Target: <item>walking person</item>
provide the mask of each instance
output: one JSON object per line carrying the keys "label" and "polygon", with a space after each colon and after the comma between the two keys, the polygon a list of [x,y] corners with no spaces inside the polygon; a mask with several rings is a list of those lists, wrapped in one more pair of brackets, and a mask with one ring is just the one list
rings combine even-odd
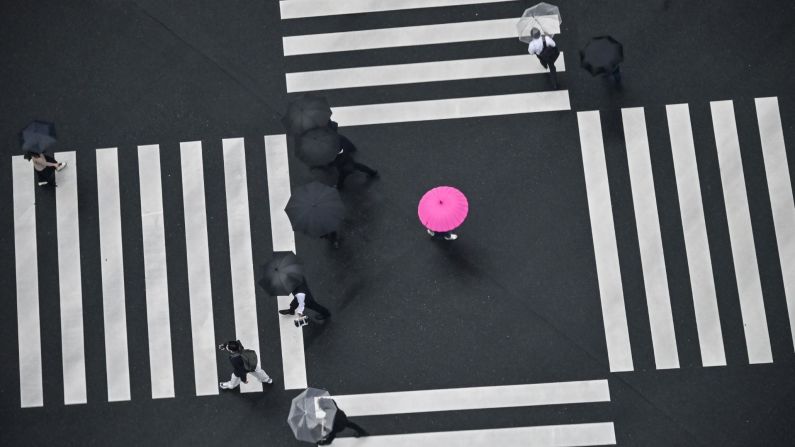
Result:
{"label": "walking person", "polygon": [[337,407],[336,413],[334,418],[331,432],[318,442],[318,445],[328,445],[332,443],[338,433],[342,432],[347,428],[352,428],[355,432],[354,437],[358,438],[361,436],[368,436],[369,434],[362,427],[355,423],[350,421],[345,413]]}
{"label": "walking person", "polygon": [[43,186],[47,185],[55,187],[57,185],[55,181],[55,172],[60,171],[67,166],[65,162],[58,162],[52,155],[27,151],[24,156],[25,159],[32,162],[37,176],[37,183],[39,186]]}
{"label": "walking person", "polygon": [[256,352],[249,349],[245,349],[239,340],[234,340],[218,346],[220,350],[228,351],[230,354],[229,360],[233,367],[233,372],[229,381],[219,383],[221,389],[233,389],[239,386],[240,382],[248,383],[247,376],[250,373],[262,383],[271,384],[273,381],[263,369],[259,366]]}
{"label": "walking person", "polygon": [[294,315],[297,313],[300,318],[304,317],[305,307],[313,310],[319,314],[317,318],[320,320],[324,320],[330,317],[331,315],[330,311],[315,300],[305,280],[292,292],[293,298],[288,309],[279,310],[279,313],[283,315]]}
{"label": "walking person", "polygon": [[336,186],[339,190],[343,189],[345,179],[356,170],[363,172],[370,178],[375,178],[379,176],[378,171],[367,166],[361,163],[356,162],[352,154],[357,151],[356,146],[345,136],[339,134],[340,142],[340,148],[336,157],[328,166],[336,168],[338,172],[338,178]]}
{"label": "walking person", "polygon": [[536,55],[544,68],[548,68],[553,90],[558,90],[558,85],[556,71],[555,62],[558,57],[560,52],[554,41],[551,37],[542,35],[538,28],[532,28],[531,33],[531,40],[528,46],[528,52],[533,55]]}
{"label": "walking person", "polygon": [[458,235],[452,232],[462,224],[468,214],[468,201],[465,195],[458,189],[448,186],[440,186],[427,191],[422,197],[418,205],[418,216],[426,231],[433,238],[451,241],[458,239]]}

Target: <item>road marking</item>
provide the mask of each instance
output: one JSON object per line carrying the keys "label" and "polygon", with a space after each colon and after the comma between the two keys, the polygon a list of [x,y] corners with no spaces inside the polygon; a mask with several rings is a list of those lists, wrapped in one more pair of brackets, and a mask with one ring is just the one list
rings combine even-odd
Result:
{"label": "road marking", "polygon": [[795,346],[795,209],[782,126],[777,97],[755,98],[758,123],[773,217],[776,233],[776,237],[788,310],[791,334]]}
{"label": "road marking", "polygon": [[[244,347],[260,353],[254,278],[249,209],[244,140],[243,138],[231,138],[222,140],[223,150],[230,258],[236,338],[241,341]],[[240,388],[241,392],[249,392],[262,391],[262,384],[256,380],[251,380],[247,383],[241,383]]]}
{"label": "road marking", "polygon": [[[519,17],[513,18],[400,27],[305,35],[289,36],[283,37],[283,50],[285,56],[373,49],[473,41],[510,38],[518,39],[517,25]],[[552,34],[560,34],[560,28],[548,30]]]}
{"label": "road marking", "polygon": [[102,282],[104,332],[108,397],[109,402],[130,400],[130,381],[124,281],[124,271],[118,169],[117,148],[97,149],[96,158],[99,230]]}
{"label": "road marking", "polygon": [[281,20],[311,17],[335,15],[356,14],[397,10],[479,4],[505,2],[514,0],[391,0],[387,1],[379,0],[347,0],[343,2],[332,0],[283,0],[279,1]]}
{"label": "road marking", "polygon": [[[270,135],[264,137],[266,156],[266,162],[270,215],[271,220],[272,242],[274,252],[283,251],[290,251],[295,252],[295,244],[294,233],[288,217],[284,210],[291,194],[287,142],[285,135]],[[303,332],[300,328],[296,328],[293,323],[294,317],[279,315],[279,322],[280,334],[285,389],[302,389],[307,387],[307,379],[304,348]],[[279,296],[276,301],[277,309],[287,309],[293,296]]]}
{"label": "road marking", "polygon": [[612,372],[633,370],[633,365],[617,247],[601,128],[599,111],[577,112],[582,151],[585,179],[594,247],[594,251],[610,368]]}
{"label": "road marking", "polygon": [[167,269],[164,226],[159,145],[144,145],[138,147],[138,156],[144,262],[148,334],[152,395],[153,399],[174,397],[174,386],[167,274]]}
{"label": "road marking", "polygon": [[332,108],[333,116],[340,126],[348,126],[462,118],[540,112],[570,110],[568,91],[555,91],[447,99],[348,106]]}
{"label": "road marking", "polygon": [[607,380],[582,381],[482,387],[427,390],[348,395],[336,395],[332,397],[348,416],[363,416],[482,409],[597,402],[610,402],[610,394]]}
{"label": "road marking", "polygon": [[[507,56],[391,65],[372,66],[290,73],[285,74],[287,93],[295,92],[415,83],[537,74],[549,72],[540,63],[536,57],[528,54]],[[566,71],[562,53],[555,63],[558,72]]]}
{"label": "road marking", "polygon": [[726,101],[714,101],[710,103],[725,203],[741,311],[749,359],[749,363],[768,363],[773,361],[765,312],[747,196],[738,137],[732,100]]}
{"label": "road marking", "polygon": [[68,167],[57,174],[56,203],[57,236],[58,254],[61,336],[63,369],[64,401],[66,405],[87,403],[83,319],[82,290],[80,256],[78,202],[76,157],[74,151],[58,153],[59,162],[66,162]]}
{"label": "road marking", "polygon": [[661,234],[645,118],[644,108],[622,108],[622,118],[625,136],[627,156],[639,243],[654,354],[657,369],[679,368],[679,362]]}
{"label": "road marking", "polygon": [[688,104],[666,105],[667,116],[679,203],[691,285],[702,362],[703,366],[725,366],[726,362],[716,294],[706,227],[692,131]]}
{"label": "road marking", "polygon": [[34,167],[31,162],[26,161],[23,156],[12,156],[14,223],[14,230],[18,339],[26,342],[18,344],[19,354],[20,401],[21,407],[35,407],[43,405],[42,365],[41,354],[41,331],[39,315],[38,266],[37,247]]}
{"label": "road marking", "polygon": [[195,383],[197,395],[216,395],[219,391],[217,369],[210,269],[203,168],[202,146],[200,141],[180,142],[180,154],[184,211],[187,267],[188,275]]}
{"label": "road marking", "polygon": [[440,432],[377,436],[369,436],[360,438],[346,437],[335,438],[334,445],[341,447],[484,447],[562,447],[608,445],[616,444],[613,422],[594,423],[541,426]]}

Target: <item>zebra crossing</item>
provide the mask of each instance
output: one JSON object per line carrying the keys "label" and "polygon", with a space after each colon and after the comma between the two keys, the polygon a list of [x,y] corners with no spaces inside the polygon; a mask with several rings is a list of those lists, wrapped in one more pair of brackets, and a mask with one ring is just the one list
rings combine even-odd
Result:
{"label": "zebra crossing", "polygon": [[[773,357],[750,214],[733,101],[711,101],[710,107],[735,274],[749,364],[773,362]],[[702,366],[724,366],[726,361],[722,330],[720,319],[706,226],[706,218],[701,198],[702,186],[699,177],[688,104],[666,105],[666,112],[683,228]],[[649,145],[643,108],[626,108],[621,111],[645,291],[656,369],[679,368],[679,358],[660,231],[660,221],[650,160]],[[595,256],[610,367],[613,372],[634,370],[613,214],[614,207],[625,205],[611,202],[599,110],[577,113]],[[759,131],[774,215],[779,215],[775,228],[784,284],[791,284],[792,267],[789,256],[795,224],[792,194],[777,98],[769,97],[755,99]],[[784,290],[791,333],[795,327],[792,288]]]}

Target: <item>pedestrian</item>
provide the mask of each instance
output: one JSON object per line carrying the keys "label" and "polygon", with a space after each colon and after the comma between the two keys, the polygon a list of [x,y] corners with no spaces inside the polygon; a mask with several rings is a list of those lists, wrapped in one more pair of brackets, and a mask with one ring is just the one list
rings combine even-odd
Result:
{"label": "pedestrian", "polygon": [[37,176],[37,185],[42,186],[49,185],[54,187],[57,186],[55,179],[55,172],[60,171],[67,166],[65,162],[58,162],[52,155],[27,151],[24,156],[25,159],[32,162]]}
{"label": "pedestrian", "polygon": [[336,186],[339,190],[343,189],[345,178],[356,170],[363,172],[370,178],[375,178],[379,176],[378,171],[367,166],[361,163],[356,162],[352,154],[357,151],[356,146],[345,136],[339,134],[341,146],[336,157],[328,166],[336,168],[338,172],[338,178]]}
{"label": "pedestrian", "polygon": [[532,28],[531,33],[531,40],[528,46],[528,52],[533,55],[536,55],[544,68],[548,68],[553,90],[557,90],[558,86],[556,72],[555,62],[558,57],[560,52],[552,38],[548,36],[542,36],[541,31],[537,28]]}
{"label": "pedestrian", "polygon": [[419,219],[426,231],[431,237],[451,241],[456,240],[459,236],[452,232],[461,225],[467,216],[469,207],[467,198],[459,189],[449,186],[440,186],[427,191],[420,199],[417,210]]}
{"label": "pedestrian", "polygon": [[305,280],[292,292],[293,298],[288,309],[279,310],[279,313],[283,315],[293,315],[298,314],[299,320],[304,317],[304,312],[305,308],[308,308],[318,312],[318,320],[324,320],[332,315],[330,311],[315,300]]}
{"label": "pedestrian", "polygon": [[229,381],[219,383],[221,389],[233,389],[239,386],[240,382],[248,383],[247,376],[250,373],[262,383],[271,384],[273,381],[263,369],[259,366],[256,352],[250,349],[245,349],[239,340],[234,340],[218,346],[220,350],[228,351],[230,354],[229,360],[233,367],[233,372]]}
{"label": "pedestrian", "polygon": [[318,443],[318,445],[328,445],[332,443],[338,433],[343,431],[347,428],[351,428],[357,432],[353,436],[357,438],[361,436],[368,436],[369,434],[362,427],[355,423],[350,421],[344,411],[338,408],[334,417],[331,431],[322,439]]}

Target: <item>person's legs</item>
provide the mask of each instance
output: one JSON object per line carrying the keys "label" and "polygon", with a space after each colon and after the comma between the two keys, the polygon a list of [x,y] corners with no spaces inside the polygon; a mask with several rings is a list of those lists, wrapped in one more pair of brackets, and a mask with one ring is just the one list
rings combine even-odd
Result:
{"label": "person's legs", "polygon": [[251,374],[255,376],[260,382],[265,383],[272,383],[272,380],[264,370],[259,366],[251,373]]}
{"label": "person's legs", "polygon": [[554,62],[550,62],[549,64],[548,62],[549,73],[553,89],[557,90],[558,86],[557,80],[555,63]]}
{"label": "person's legs", "polygon": [[239,386],[239,385],[241,381],[233,372],[229,381],[220,383],[220,387],[223,389],[233,389]]}
{"label": "person's legs", "polygon": [[278,310],[280,311],[278,312],[284,315],[290,315],[294,314],[296,309],[297,309],[298,305],[297,299],[294,296],[291,302],[290,301],[289,309]]}
{"label": "person's legs", "polygon": [[305,299],[305,307],[313,310],[319,313],[325,318],[332,316],[329,310],[307,295]]}
{"label": "person's legs", "polygon": [[356,431],[356,437],[364,436],[368,436],[369,435],[367,431],[357,424],[349,420],[346,425],[346,427],[350,428]]}
{"label": "person's legs", "polygon": [[345,186],[344,185],[345,178],[353,172],[353,168],[343,167],[342,168],[338,168],[338,176],[337,183],[336,185],[337,189],[341,189]]}
{"label": "person's legs", "polygon": [[377,176],[378,174],[377,170],[375,170],[363,164],[354,161],[353,165],[354,169],[358,170],[367,174],[368,176],[373,177]]}

